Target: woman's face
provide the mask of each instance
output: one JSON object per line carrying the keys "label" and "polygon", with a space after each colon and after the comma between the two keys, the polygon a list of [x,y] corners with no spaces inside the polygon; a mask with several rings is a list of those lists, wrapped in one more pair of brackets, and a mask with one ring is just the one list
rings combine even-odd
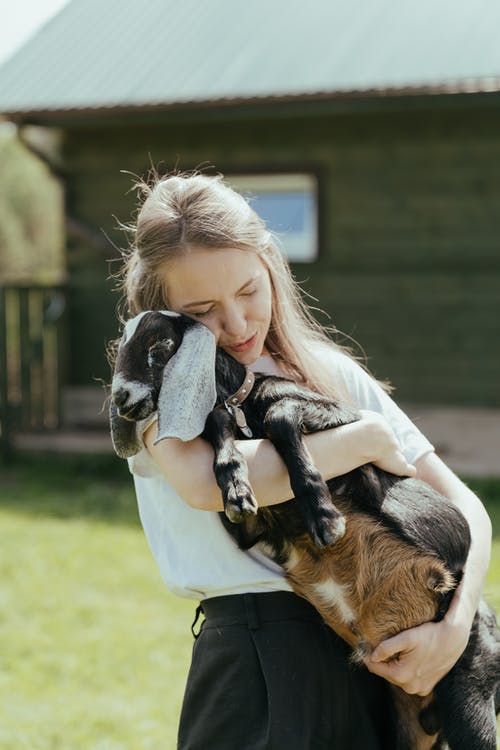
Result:
{"label": "woman's face", "polygon": [[269,273],[257,254],[251,251],[234,248],[209,249],[195,248],[188,254],[179,257],[169,263],[166,273],[167,291],[170,310],[188,315],[206,325],[216,337],[217,344],[241,363],[247,365],[252,363],[262,354],[271,319],[272,291]]}

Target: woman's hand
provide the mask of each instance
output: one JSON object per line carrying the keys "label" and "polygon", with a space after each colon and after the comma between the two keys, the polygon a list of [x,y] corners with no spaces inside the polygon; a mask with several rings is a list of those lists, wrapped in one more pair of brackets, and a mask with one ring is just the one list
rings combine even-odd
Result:
{"label": "woman's hand", "polygon": [[365,664],[370,671],[398,686],[409,694],[428,695],[434,687],[450,670],[464,651],[469,637],[470,623],[464,621],[460,624],[446,618],[438,623],[427,623],[403,632],[379,644]]}
{"label": "woman's hand", "polygon": [[362,409],[362,423],[365,427],[364,438],[366,446],[367,462],[373,463],[381,469],[396,475],[412,477],[416,476],[416,468],[407,462],[395,435],[387,420],[378,413]]}

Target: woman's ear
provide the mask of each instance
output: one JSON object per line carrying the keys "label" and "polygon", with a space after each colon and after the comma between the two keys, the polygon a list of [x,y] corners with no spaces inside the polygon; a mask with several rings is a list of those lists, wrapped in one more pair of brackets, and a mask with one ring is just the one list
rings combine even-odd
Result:
{"label": "woman's ear", "polygon": [[115,404],[111,399],[110,403],[109,414],[111,435],[113,446],[117,455],[121,458],[128,458],[138,453],[141,449],[142,445],[137,436],[137,424],[120,416]]}

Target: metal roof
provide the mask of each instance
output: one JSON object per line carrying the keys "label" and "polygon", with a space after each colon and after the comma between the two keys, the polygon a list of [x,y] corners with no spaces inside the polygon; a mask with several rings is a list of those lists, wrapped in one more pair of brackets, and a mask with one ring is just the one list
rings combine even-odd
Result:
{"label": "metal roof", "polygon": [[494,0],[289,0],[130,0],[73,0],[0,68],[0,113],[15,114],[124,107],[163,106],[285,98],[320,97],[343,94],[479,91],[500,91],[500,2]]}

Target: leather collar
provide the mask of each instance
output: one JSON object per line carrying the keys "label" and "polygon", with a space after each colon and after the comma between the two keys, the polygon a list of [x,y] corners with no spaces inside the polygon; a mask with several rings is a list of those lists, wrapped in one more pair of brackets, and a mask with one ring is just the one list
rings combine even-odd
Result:
{"label": "leather collar", "polygon": [[246,366],[244,382],[241,387],[235,393],[231,395],[224,401],[224,405],[227,410],[234,418],[238,427],[246,437],[252,438],[252,431],[247,425],[244,413],[240,407],[252,390],[255,380],[255,374]]}
{"label": "leather collar", "polygon": [[241,387],[233,394],[228,397],[224,402],[226,406],[239,406],[247,398],[253,387],[255,380],[255,375],[247,366],[245,369],[245,378]]}

